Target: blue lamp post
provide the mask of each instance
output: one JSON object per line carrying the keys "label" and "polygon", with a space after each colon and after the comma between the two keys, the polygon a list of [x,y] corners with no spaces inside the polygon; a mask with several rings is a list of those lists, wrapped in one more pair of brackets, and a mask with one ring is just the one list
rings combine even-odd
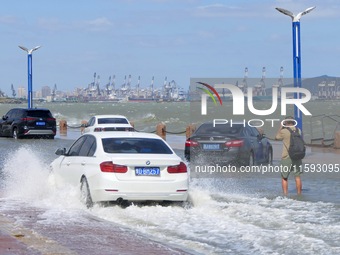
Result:
{"label": "blue lamp post", "polygon": [[[294,83],[294,87],[301,87],[301,58],[300,35],[300,20],[302,16],[310,12],[317,7],[314,7],[316,6],[308,8],[306,10],[295,15],[291,12],[282,8],[276,8],[276,10],[292,18],[292,24],[293,46],[293,65]],[[295,105],[294,108],[294,115],[295,119],[297,122],[297,126],[301,131],[302,129],[302,113],[299,108]],[[294,93],[294,98],[301,98],[301,94],[299,93]]]}
{"label": "blue lamp post", "polygon": [[31,49],[27,49],[26,47],[20,46],[18,47],[25,51],[26,51],[28,55],[28,108],[32,108],[33,106],[33,100],[32,83],[32,52],[40,48],[42,46],[36,46],[35,48]]}

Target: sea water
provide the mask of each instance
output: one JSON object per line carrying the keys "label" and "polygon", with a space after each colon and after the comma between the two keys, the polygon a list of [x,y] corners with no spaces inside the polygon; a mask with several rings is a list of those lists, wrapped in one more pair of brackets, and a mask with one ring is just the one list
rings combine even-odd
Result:
{"label": "sea water", "polygon": [[[228,120],[242,120],[259,119],[263,120],[264,124],[261,128],[263,129],[268,138],[274,138],[276,132],[279,127],[279,120],[283,120],[285,116],[281,116],[280,105],[274,113],[268,116],[257,116],[249,112],[245,105],[245,116],[233,116],[232,111],[233,101],[227,101],[220,105],[208,104],[207,115],[203,116],[200,111],[200,102],[150,102],[146,103],[126,102],[119,103],[109,102],[75,103],[35,103],[33,107],[41,107],[50,109],[57,121],[66,120],[70,128],[74,127],[79,129],[81,122],[89,120],[91,116],[99,114],[118,114],[125,115],[134,125],[137,131],[154,132],[157,124],[161,122],[165,124],[168,133],[180,134],[184,134],[187,126],[190,124],[199,124],[205,121],[211,121],[215,118],[222,118]],[[312,138],[318,138],[323,136],[326,138],[334,137],[334,132],[336,129],[340,130],[340,125],[336,126],[340,119],[340,100],[328,101],[323,101],[311,101],[303,105],[312,113],[312,116],[303,116],[303,129],[305,140],[309,143]],[[260,110],[269,109],[271,106],[271,101],[254,101],[254,107]],[[27,107],[22,104],[17,105],[5,104],[0,104],[0,116],[4,115],[8,110],[14,107]],[[293,116],[293,109],[292,105],[288,105],[287,110],[287,115]],[[274,119],[277,121],[265,121],[265,119]],[[324,116],[329,115],[331,118]],[[253,125],[256,125],[254,121]]]}
{"label": "sea water", "polygon": [[[340,173],[324,173],[303,175],[303,196],[296,196],[293,178],[289,184],[291,195],[282,197],[279,174],[237,174],[206,178],[190,178],[190,200],[193,206],[189,207],[150,205],[148,206],[132,205],[124,209],[117,206],[102,207],[97,205],[91,210],[87,210],[79,201],[79,189],[72,187],[56,187],[48,165],[57,157],[53,152],[60,147],[69,147],[80,134],[77,130],[65,137],[58,136],[53,140],[15,140],[11,138],[0,138],[0,212],[10,209],[19,210],[32,206],[41,209],[39,224],[48,227],[66,224],[81,224],[82,219],[81,214],[89,214],[134,230],[166,243],[175,244],[199,254],[340,254]],[[136,128],[151,132],[158,121],[167,122],[168,130],[179,131],[184,129],[190,116],[188,103],[169,104],[154,104],[130,104],[118,105],[97,104],[41,105],[50,109],[59,118],[66,118],[70,125],[76,125],[93,114],[123,114],[136,121]],[[169,142],[185,141],[180,135],[169,135]],[[336,162],[337,154],[325,154],[325,159],[328,158]],[[176,151],[183,159],[183,150],[177,147]],[[275,155],[274,164],[278,163],[279,158]]]}

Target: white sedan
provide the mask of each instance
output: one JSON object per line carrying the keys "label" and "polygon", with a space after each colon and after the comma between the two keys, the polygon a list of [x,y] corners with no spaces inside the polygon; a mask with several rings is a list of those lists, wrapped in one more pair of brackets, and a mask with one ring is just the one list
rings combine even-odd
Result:
{"label": "white sedan", "polygon": [[91,117],[89,121],[83,126],[84,128],[83,133],[93,132],[110,131],[134,131],[133,127],[125,116],[121,115],[98,115]]}
{"label": "white sedan", "polygon": [[81,198],[88,207],[92,206],[93,202],[116,201],[116,202],[129,201],[186,201],[188,197],[189,179],[186,165],[164,140],[154,134],[134,132],[97,132],[85,134],[75,141],[68,151],[64,148],[56,150],[56,154],[60,156],[51,163],[51,169],[57,184],[61,185],[68,183],[75,186],[80,185],[81,193]]}

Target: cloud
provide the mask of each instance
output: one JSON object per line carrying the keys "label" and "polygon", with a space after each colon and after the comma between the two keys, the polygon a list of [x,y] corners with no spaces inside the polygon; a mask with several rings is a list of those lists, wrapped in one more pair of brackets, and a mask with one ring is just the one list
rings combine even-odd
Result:
{"label": "cloud", "polygon": [[16,17],[8,15],[4,15],[6,16],[0,16],[0,23],[3,24],[14,24],[18,22],[16,21],[18,21]]}
{"label": "cloud", "polygon": [[224,5],[225,4],[209,4],[211,5],[197,6],[195,9],[195,16],[204,17],[225,17],[229,16],[234,13],[233,12],[241,10],[241,8],[240,7]]}
{"label": "cloud", "polygon": [[224,8],[231,9],[237,9],[238,7],[229,6],[222,4],[209,4],[211,5],[198,6],[197,9],[202,9],[206,10],[209,9],[222,9],[220,8],[226,9]]}
{"label": "cloud", "polygon": [[104,17],[101,17],[96,19],[87,21],[84,23],[88,29],[92,30],[93,31],[105,31],[109,29],[113,26],[113,24],[108,18]]}

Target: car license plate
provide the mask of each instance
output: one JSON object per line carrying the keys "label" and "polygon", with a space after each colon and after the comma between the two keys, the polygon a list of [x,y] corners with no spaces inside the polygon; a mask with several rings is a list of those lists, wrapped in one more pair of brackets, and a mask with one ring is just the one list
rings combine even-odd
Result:
{"label": "car license plate", "polygon": [[158,167],[137,167],[136,166],[135,171],[136,176],[159,176],[160,174],[160,168]]}
{"label": "car license plate", "polygon": [[44,126],[45,124],[45,122],[36,122],[36,126]]}
{"label": "car license plate", "polygon": [[218,150],[220,149],[220,145],[218,144],[203,144],[203,149],[206,150]]}

